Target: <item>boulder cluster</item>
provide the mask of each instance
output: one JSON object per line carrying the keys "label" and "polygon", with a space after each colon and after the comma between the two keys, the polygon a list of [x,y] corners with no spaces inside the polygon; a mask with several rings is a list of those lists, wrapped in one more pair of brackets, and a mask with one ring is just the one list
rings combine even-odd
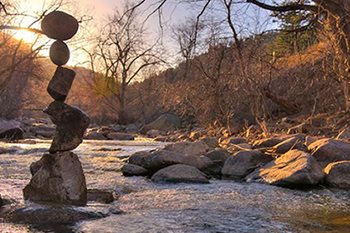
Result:
{"label": "boulder cluster", "polygon": [[78,21],[72,16],[66,13],[59,11],[53,11],[45,16],[41,23],[42,31],[47,37],[57,40],[50,46],[50,60],[58,66],[48,86],[47,91],[54,101],[43,111],[49,115],[51,120],[56,127],[52,143],[49,150],[49,154],[45,154],[40,160],[31,164],[30,169],[32,176],[30,183],[23,189],[24,199],[37,202],[49,202],[78,205],[85,205],[87,201],[87,191],[85,178],[82,167],[77,155],[70,151],[74,149],[82,143],[84,134],[90,122],[89,117],[78,108],[68,105],[64,102],[70,90],[75,77],[75,72],[69,68],[61,67],[68,62],[70,54],[69,49],[64,41],[72,38],[78,30]]}
{"label": "boulder cluster", "polygon": [[168,145],[161,149],[153,151],[139,152],[132,155],[122,169],[124,176],[149,176],[153,182],[174,182],[209,183],[210,178],[229,179],[240,181],[265,183],[273,185],[291,188],[309,188],[319,185],[324,185],[339,188],[350,189],[350,143],[340,140],[328,138],[321,139],[298,134],[263,139],[249,142],[244,138],[233,137],[221,143],[221,148],[207,140],[202,139],[194,142],[180,142]]}

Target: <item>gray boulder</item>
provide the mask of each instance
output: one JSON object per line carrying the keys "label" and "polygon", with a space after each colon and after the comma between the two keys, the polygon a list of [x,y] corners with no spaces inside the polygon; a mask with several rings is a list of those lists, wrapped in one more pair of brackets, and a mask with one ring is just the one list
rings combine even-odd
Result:
{"label": "gray boulder", "polygon": [[155,182],[162,182],[181,183],[209,183],[207,176],[196,168],[188,165],[178,164],[161,169],[151,177],[151,180]]}
{"label": "gray boulder", "polygon": [[339,140],[329,139],[321,139],[311,144],[308,148],[312,153],[312,154],[317,160],[321,165],[322,167],[326,167],[329,163],[346,160],[350,160],[350,143],[344,142]]}
{"label": "gray boulder", "polygon": [[54,101],[43,111],[49,115],[52,121],[56,126],[56,132],[49,150],[51,154],[59,151],[67,151],[72,150],[79,146],[82,143],[84,134],[90,122],[89,118],[84,112],[77,108],[68,105],[59,101]]}
{"label": "gray boulder", "polygon": [[21,129],[20,124],[20,123],[14,120],[5,120],[1,119],[0,122],[0,139],[16,140],[23,139],[24,131]]}
{"label": "gray boulder", "polygon": [[328,164],[324,171],[326,174],[326,182],[329,186],[334,187],[345,189],[350,189],[350,161],[338,161],[340,162],[336,162]]}
{"label": "gray boulder", "polygon": [[307,153],[302,151],[296,150],[291,150],[285,154],[261,168],[257,169],[246,177],[246,181],[250,182],[254,181],[266,183],[274,185],[287,187],[294,188],[302,188],[307,187],[318,184],[324,180],[324,174],[321,167],[314,157]]}
{"label": "gray boulder", "polygon": [[181,119],[177,116],[173,114],[168,113],[164,113],[155,120],[152,122],[146,125],[141,129],[141,133],[145,134],[146,133],[150,130],[153,129],[163,131],[172,131],[180,128],[181,126]]}
{"label": "gray boulder", "polygon": [[140,166],[134,164],[128,163],[122,167],[122,172],[124,176],[146,176],[148,174],[148,170]]}
{"label": "gray boulder", "polygon": [[85,178],[82,167],[77,155],[71,152],[61,152],[54,154],[46,154],[38,161],[31,164],[30,168],[32,175],[30,183],[24,188],[23,192],[25,200],[29,200],[35,202],[47,202],[77,205],[85,205],[87,201],[87,192]]}
{"label": "gray boulder", "polygon": [[273,160],[273,157],[272,157],[261,152],[257,150],[248,150],[246,151],[241,151],[228,158],[225,162],[221,172],[222,172],[223,177],[233,179],[242,179],[257,168],[261,167],[267,163]]}

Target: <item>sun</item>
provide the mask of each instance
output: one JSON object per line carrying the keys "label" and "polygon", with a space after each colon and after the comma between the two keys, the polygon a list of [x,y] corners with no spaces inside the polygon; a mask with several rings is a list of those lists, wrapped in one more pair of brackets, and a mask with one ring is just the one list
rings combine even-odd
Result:
{"label": "sun", "polygon": [[28,31],[24,29],[20,29],[22,30],[17,30],[13,32],[13,37],[19,40],[23,40],[25,42],[29,44],[34,44],[38,39],[38,34]]}

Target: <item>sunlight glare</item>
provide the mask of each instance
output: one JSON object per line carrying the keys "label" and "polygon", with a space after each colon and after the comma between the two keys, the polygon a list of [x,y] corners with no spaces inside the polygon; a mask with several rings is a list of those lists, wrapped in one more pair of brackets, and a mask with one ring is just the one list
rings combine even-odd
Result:
{"label": "sunlight glare", "polygon": [[14,37],[15,38],[19,40],[23,40],[25,42],[29,44],[32,44],[36,42],[38,35],[39,34],[37,34],[29,31],[22,29],[24,30],[21,30],[15,31],[13,35]]}

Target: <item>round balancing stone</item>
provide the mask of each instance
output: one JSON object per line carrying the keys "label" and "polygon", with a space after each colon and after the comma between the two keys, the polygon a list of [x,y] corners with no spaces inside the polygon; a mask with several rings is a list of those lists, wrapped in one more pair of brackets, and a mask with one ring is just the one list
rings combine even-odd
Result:
{"label": "round balancing stone", "polygon": [[60,40],[62,41],[70,39],[77,33],[79,26],[77,19],[76,19],[72,16],[64,12],[60,11],[53,11],[45,16],[41,23],[41,28],[44,34],[50,38],[53,39]]}
{"label": "round balancing stone", "polygon": [[51,46],[49,51],[49,55],[52,62],[58,66],[60,66],[65,65],[68,61],[70,57],[70,52],[68,46],[62,41],[55,41]]}

